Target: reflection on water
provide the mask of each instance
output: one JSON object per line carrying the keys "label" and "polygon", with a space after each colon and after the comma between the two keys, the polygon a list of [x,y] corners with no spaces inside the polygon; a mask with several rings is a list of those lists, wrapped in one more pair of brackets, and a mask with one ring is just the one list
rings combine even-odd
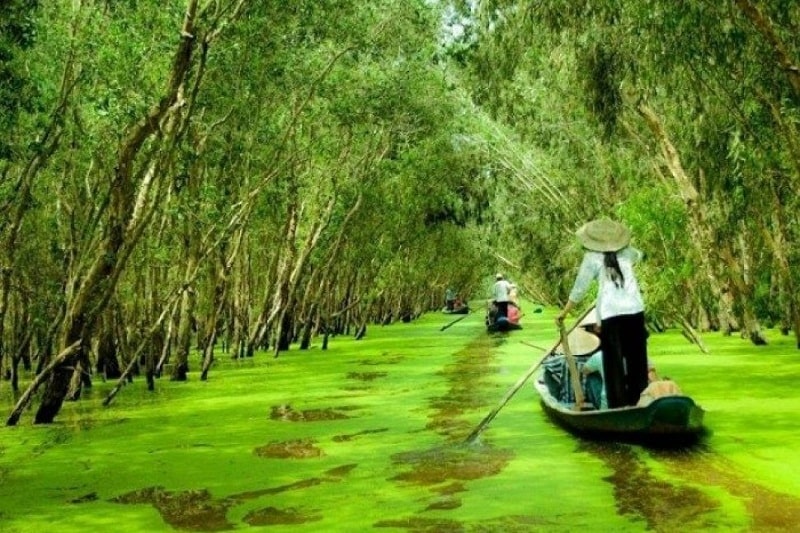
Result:
{"label": "reflection on water", "polygon": [[430,420],[426,428],[435,431],[450,442],[462,442],[472,429],[471,422],[463,418],[465,412],[484,407],[487,403],[487,397],[483,393],[487,378],[491,375],[493,358],[492,351],[498,339],[487,336],[481,336],[453,355],[453,362],[438,373],[445,379],[448,387],[446,394],[429,400],[432,411],[429,416]]}
{"label": "reflection on water", "polygon": [[197,531],[220,531],[233,529],[234,525],[226,519],[226,512],[233,502],[222,500],[214,500],[206,489],[177,492],[168,491],[161,487],[149,487],[124,494],[110,501],[125,504],[152,504],[158,511],[165,522],[178,529]]}
{"label": "reflection on water", "polygon": [[305,512],[296,508],[279,509],[274,507],[267,507],[247,513],[242,520],[252,526],[264,526],[284,524],[300,524],[322,520],[322,515],[314,512]]}
{"label": "reflection on water", "polygon": [[673,474],[700,485],[721,487],[729,494],[739,498],[746,507],[752,523],[750,531],[795,531],[800,523],[800,498],[774,491],[762,485],[756,484],[746,479],[730,461],[718,455],[705,451],[701,453],[691,454],[678,453],[672,454],[662,452],[659,456],[660,461],[668,466]]}
{"label": "reflection on water", "polygon": [[453,355],[453,362],[438,373],[445,378],[449,389],[444,396],[432,398],[430,402],[431,409],[427,429],[435,430],[450,443],[436,448],[399,453],[391,456],[396,465],[403,465],[411,468],[391,478],[393,480],[409,482],[421,485],[435,485],[453,480],[472,480],[495,475],[502,471],[515,454],[510,450],[500,450],[489,446],[475,447],[461,445],[471,426],[462,417],[465,411],[483,406],[486,402],[480,393],[482,384],[488,375],[493,356],[491,349],[496,342],[492,337],[481,336]]}
{"label": "reflection on water", "polygon": [[347,378],[356,380],[365,381],[372,381],[376,379],[386,377],[388,372],[350,372],[347,374]]}
{"label": "reflection on water", "polygon": [[320,457],[324,455],[323,450],[315,445],[314,439],[298,439],[289,441],[275,442],[269,444],[255,449],[255,454],[261,457],[302,459],[316,457]]}
{"label": "reflection on water", "polygon": [[335,436],[331,439],[335,442],[345,442],[350,441],[360,436],[378,433],[382,433],[388,431],[388,428],[381,428],[379,429],[370,429],[357,432],[352,434],[338,435]]}
{"label": "reflection on water", "polygon": [[270,417],[273,420],[279,420],[295,422],[310,422],[348,419],[350,416],[340,411],[349,411],[357,409],[357,407],[349,406],[335,408],[296,410],[290,405],[278,405],[272,406]]}
{"label": "reflection on water", "polygon": [[[500,342],[505,342],[499,337],[481,336],[453,356],[453,362],[438,373],[446,380],[448,388],[445,395],[432,398],[429,403],[431,409],[426,429],[435,431],[447,441],[444,445],[428,449],[409,451],[391,455],[392,462],[403,471],[389,479],[393,481],[425,486],[438,495],[423,511],[446,511],[461,508],[462,500],[456,495],[467,490],[465,482],[498,475],[515,456],[511,449],[501,449],[487,445],[463,445],[464,438],[471,431],[471,424],[463,418],[464,413],[484,406],[486,401],[480,390],[491,371],[492,349]],[[412,532],[450,532],[469,531],[462,522],[454,520],[415,517],[378,521],[373,527],[402,528]],[[479,529],[489,531],[526,531],[536,519],[529,517],[502,517],[482,524]]]}
{"label": "reflection on water", "polygon": [[688,528],[693,529],[707,526],[705,515],[719,507],[718,503],[693,486],[671,483],[655,477],[644,459],[636,452],[637,448],[626,444],[602,443],[587,441],[579,441],[579,449],[599,458],[612,470],[612,474],[604,479],[612,484],[618,514],[644,519],[648,529],[659,531],[677,531]]}
{"label": "reflection on water", "polygon": [[410,469],[395,476],[390,479],[428,486],[455,480],[463,481],[478,479],[498,474],[506,466],[513,456],[513,452],[509,450],[500,450],[488,446],[476,447],[462,446],[447,446],[426,450],[400,453],[393,455],[392,459],[396,465],[409,467]]}
{"label": "reflection on water", "polygon": [[410,533],[445,533],[478,532],[526,533],[541,531],[569,531],[550,521],[535,517],[519,515],[513,515],[504,517],[465,524],[456,520],[416,517],[404,519],[382,520],[375,523],[372,527],[381,528],[401,528]]}
{"label": "reflection on water", "polygon": [[[648,529],[657,531],[701,530],[728,526],[719,522],[719,511],[723,503],[709,494],[719,495],[720,491],[708,491],[713,487],[722,488],[724,493],[744,505],[751,522],[748,531],[793,531],[800,522],[800,498],[777,492],[748,480],[732,463],[703,446],[672,450],[641,448],[625,444],[603,443],[579,441],[578,449],[601,459],[613,472],[603,479],[612,484],[618,514],[645,520]],[[653,474],[650,462],[666,467],[671,477],[679,481],[666,481]]]}
{"label": "reflection on water", "polygon": [[[326,483],[337,483],[343,481],[346,477],[357,465],[347,464],[327,470],[321,477],[310,478],[286,485],[235,494],[224,498],[213,498],[208,490],[168,491],[161,487],[150,487],[130,492],[110,500],[115,503],[130,504],[150,504],[156,508],[165,522],[178,529],[194,531],[220,531],[233,529],[234,525],[227,520],[226,515],[230,508],[243,502],[264,496],[277,494],[291,490],[300,490]],[[243,520],[250,525],[263,525],[296,524],[319,521],[323,518],[319,510],[290,507],[281,509],[273,506],[269,506],[249,512]]]}

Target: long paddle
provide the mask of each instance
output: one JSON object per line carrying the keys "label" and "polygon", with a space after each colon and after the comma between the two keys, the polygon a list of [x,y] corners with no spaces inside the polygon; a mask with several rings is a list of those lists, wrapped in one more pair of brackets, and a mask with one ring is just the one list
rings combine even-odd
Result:
{"label": "long paddle", "polygon": [[520,342],[525,345],[536,349],[539,350],[545,350],[545,348],[531,343],[524,340],[521,340]]}
{"label": "long paddle", "polygon": [[580,411],[584,402],[583,393],[576,363],[569,346],[569,340],[565,329],[563,323],[559,323],[559,329],[563,351],[569,368],[570,377],[572,384],[575,397],[575,403],[574,410]]}
{"label": "long paddle", "polygon": [[468,311],[467,313],[452,321],[444,326],[441,327],[440,331],[443,331],[447,329],[456,323],[462,320],[468,316],[471,311]]}
{"label": "long paddle", "polygon": [[[563,342],[559,339],[544,355],[542,359],[528,369],[525,373],[503,397],[496,407],[490,411],[473,431],[467,437],[464,442],[469,443],[473,442],[506,404],[543,363],[546,358]],[[567,334],[572,332],[578,325],[595,307],[590,307],[570,328]]]}

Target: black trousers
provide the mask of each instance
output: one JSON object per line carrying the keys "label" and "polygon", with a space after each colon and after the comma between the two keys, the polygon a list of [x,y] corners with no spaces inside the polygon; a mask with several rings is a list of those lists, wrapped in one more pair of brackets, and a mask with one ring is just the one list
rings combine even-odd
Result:
{"label": "black trousers", "polygon": [[497,318],[504,317],[508,317],[508,301],[502,302],[495,301],[495,305],[496,305],[498,310],[497,314]]}
{"label": "black trousers", "polygon": [[647,333],[644,320],[644,312],[631,315],[622,315],[603,319],[601,323],[601,347],[603,354],[602,358],[607,398],[609,408],[636,404],[642,391],[646,388],[648,376],[647,351]]}

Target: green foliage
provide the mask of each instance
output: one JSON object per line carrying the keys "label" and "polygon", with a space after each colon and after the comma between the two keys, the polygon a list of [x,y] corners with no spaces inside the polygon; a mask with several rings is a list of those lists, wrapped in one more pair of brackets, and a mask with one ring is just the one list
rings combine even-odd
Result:
{"label": "green foliage", "polygon": [[[298,323],[319,325],[315,309],[334,310],[359,302],[343,320],[363,321],[364,316],[431,309],[447,285],[478,291],[487,272],[503,269],[543,301],[560,302],[566,297],[580,253],[572,232],[588,219],[608,214],[627,222],[648,259],[640,268],[650,310],[657,316],[713,314],[721,305],[721,290],[737,291],[735,308],[785,323],[796,301],[798,274],[785,266],[800,258],[800,230],[792,217],[800,205],[798,163],[800,108],[797,90],[764,31],[735,3],[676,4],[665,0],[639,0],[629,3],[549,0],[532,4],[513,0],[451,3],[333,0],[246,3],[242,12],[210,34],[216,10],[234,7],[234,2],[201,3],[188,74],[175,104],[152,129],[130,161],[129,197],[142,215],[141,238],[120,228],[134,248],[103,260],[132,261],[119,280],[120,322],[137,325],[154,320],[177,287],[186,287],[200,304],[195,321],[216,320],[219,330],[251,340],[254,331],[287,313]],[[55,3],[15,0],[0,6],[0,125],[7,133],[0,144],[0,184],[0,196],[25,207],[9,288],[13,312],[49,324],[57,318],[57,308],[87,276],[113,220],[108,213],[123,140],[164,97],[185,16],[184,2],[126,1]],[[795,35],[798,7],[784,0],[760,8],[793,62],[800,54]],[[14,198],[14,184],[32,168],[30,198]],[[40,167],[35,164],[48,131],[56,141]],[[653,110],[663,131],[643,120],[643,109]]]}
{"label": "green foliage", "polygon": [[0,140],[0,170],[4,160],[12,158],[14,136],[7,134],[15,129],[21,113],[34,111],[37,107],[37,96],[36,83],[27,75],[23,53],[34,44],[36,37],[36,18],[39,5],[38,0],[9,0],[0,4],[0,131],[6,132]]}
{"label": "green foliage", "polygon": [[[780,206],[789,189],[800,191],[796,160],[798,96],[787,72],[776,59],[774,37],[792,62],[800,56],[794,33],[797,7],[788,3],[757,5],[766,22],[757,23],[736,3],[698,3],[682,5],[660,0],[627,3],[548,0],[544,2],[486,1],[469,8],[457,3],[456,14],[470,19],[470,33],[451,47],[474,103],[487,113],[489,135],[491,151],[502,156],[494,172],[498,185],[491,231],[493,241],[554,300],[564,299],[578,254],[570,233],[583,222],[600,215],[617,216],[633,226],[635,238],[650,256],[642,271],[649,295],[648,304],[658,313],[695,317],[700,306],[712,314],[720,303],[708,288],[707,276],[724,273],[722,247],[746,267],[732,275],[745,280],[736,287],[759,294],[777,289],[793,293],[794,279],[756,274],[769,271],[782,253],[796,254],[796,230]],[[674,170],[664,165],[662,146],[642,120],[638,107],[644,104],[655,111],[691,185],[701,196],[688,206],[679,198]],[[770,251],[765,233],[777,231],[787,241],[786,252]],[[686,240],[688,235],[708,237],[706,258]],[[759,304],[759,316],[770,317],[774,313]],[[787,177],[778,186],[772,175]],[[718,284],[731,283],[724,275]],[[738,302],[739,311],[750,304]],[[695,295],[681,301],[681,294]]]}

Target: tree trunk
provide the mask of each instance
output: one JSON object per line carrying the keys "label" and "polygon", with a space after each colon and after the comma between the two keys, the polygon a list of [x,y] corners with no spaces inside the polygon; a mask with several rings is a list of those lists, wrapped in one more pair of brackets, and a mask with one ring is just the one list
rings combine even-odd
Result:
{"label": "tree trunk", "polygon": [[[129,128],[118,150],[116,164],[110,184],[110,199],[107,206],[105,231],[100,248],[68,307],[65,332],[61,344],[66,347],[80,340],[81,349],[78,354],[68,357],[51,374],[35,417],[35,423],[51,423],[60,410],[68,391],[72,368],[87,358],[87,345],[93,334],[100,314],[105,309],[128,259],[143,231],[148,219],[139,200],[144,201],[141,195],[137,198],[136,191],[138,174],[135,169],[136,159],[146,141],[159,131],[168,136],[175,133],[168,128],[162,132],[162,123],[172,111],[179,112],[179,108],[172,108],[178,100],[186,77],[191,67],[192,53],[195,45],[194,26],[199,0],[188,0],[180,40],[174,59],[168,85],[164,96],[140,121]],[[158,178],[156,170],[151,167],[144,179]],[[144,181],[141,186],[149,188],[152,184]],[[147,167],[151,162],[147,161],[142,164]]]}
{"label": "tree trunk", "polygon": [[638,107],[638,111],[653,134],[660,146],[665,163],[673,178],[679,193],[685,204],[691,220],[689,241],[693,246],[694,254],[702,276],[707,282],[713,296],[719,305],[719,316],[720,324],[723,329],[730,327],[730,322],[733,315],[728,301],[723,295],[722,287],[711,261],[710,251],[717,248],[701,202],[701,198],[691,179],[686,173],[677,150],[670,139],[661,121],[652,109],[642,102]]}
{"label": "tree trunk", "polygon": [[122,373],[119,362],[114,329],[114,316],[110,307],[104,314],[98,336],[96,371],[107,379],[116,379],[120,377]]}
{"label": "tree trunk", "polygon": [[[194,292],[191,288],[186,288],[182,295],[179,315],[174,358],[173,363],[173,367],[170,379],[173,381],[186,381],[189,368],[189,355],[191,348],[192,324],[196,300]],[[193,271],[196,265],[196,257],[192,257],[189,262],[186,268],[187,276]]]}

